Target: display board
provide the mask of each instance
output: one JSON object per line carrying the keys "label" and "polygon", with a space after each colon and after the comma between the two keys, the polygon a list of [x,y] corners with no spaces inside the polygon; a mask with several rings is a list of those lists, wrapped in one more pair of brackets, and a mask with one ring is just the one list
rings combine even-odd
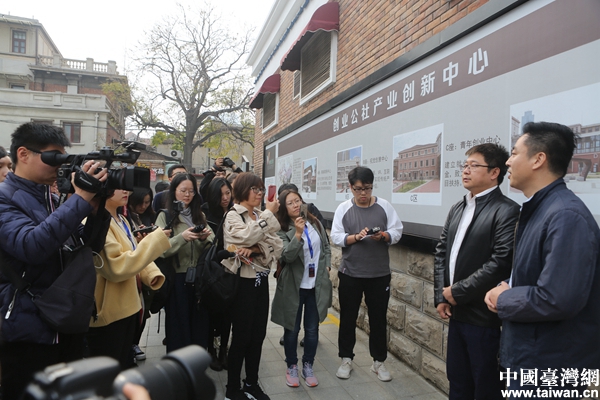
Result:
{"label": "display board", "polygon": [[[405,233],[435,238],[443,226],[449,208],[466,194],[461,179],[461,166],[466,160],[465,152],[474,145],[492,142],[504,145],[509,151],[525,123],[531,121],[552,121],[570,126],[579,134],[578,147],[567,176],[567,185],[585,201],[598,221],[600,216],[600,26],[597,22],[600,11],[600,2],[595,0],[542,0],[528,2],[382,82],[288,135],[265,146],[265,178],[278,185],[292,181],[300,188],[303,196],[324,212],[333,212],[341,201],[352,197],[347,180],[347,172],[358,165],[368,166],[375,172],[374,194],[391,201],[405,225]],[[509,187],[506,180],[500,188],[519,203],[524,200],[523,195]]]}

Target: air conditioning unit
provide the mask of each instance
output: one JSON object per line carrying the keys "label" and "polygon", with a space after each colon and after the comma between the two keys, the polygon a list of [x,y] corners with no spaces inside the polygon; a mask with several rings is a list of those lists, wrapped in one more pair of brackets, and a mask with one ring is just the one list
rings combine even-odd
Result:
{"label": "air conditioning unit", "polygon": [[183,155],[181,151],[177,150],[171,150],[170,152],[170,156],[173,157],[178,158],[182,158]]}

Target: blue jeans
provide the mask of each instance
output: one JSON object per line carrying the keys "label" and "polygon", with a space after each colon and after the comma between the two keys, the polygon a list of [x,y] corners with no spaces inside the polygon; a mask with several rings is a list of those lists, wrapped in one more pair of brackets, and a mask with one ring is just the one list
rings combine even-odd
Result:
{"label": "blue jeans", "polygon": [[298,335],[300,328],[301,321],[304,307],[304,329],[305,333],[304,340],[304,354],[302,360],[303,364],[307,361],[311,366],[314,362],[318,341],[318,334],[319,316],[316,301],[315,288],[311,289],[299,289],[299,303],[294,330],[284,329],[284,347],[286,358],[286,362],[289,367],[298,363],[297,349],[298,341]]}

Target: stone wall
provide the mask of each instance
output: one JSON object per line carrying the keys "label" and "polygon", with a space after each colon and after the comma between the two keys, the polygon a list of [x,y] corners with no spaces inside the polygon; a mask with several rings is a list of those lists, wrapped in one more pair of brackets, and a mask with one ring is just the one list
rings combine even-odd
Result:
{"label": "stone wall", "polygon": [[[390,259],[392,272],[390,301],[388,311],[388,350],[447,394],[449,388],[447,379],[445,362],[448,324],[440,319],[434,306],[433,295],[433,255],[417,252],[405,246],[395,245],[390,248]],[[332,266],[331,277],[334,289],[333,298],[333,307],[339,311],[339,301],[337,291],[339,280],[336,272],[341,260],[341,249],[332,244]],[[363,300],[357,323],[357,327],[369,332],[367,311]]]}

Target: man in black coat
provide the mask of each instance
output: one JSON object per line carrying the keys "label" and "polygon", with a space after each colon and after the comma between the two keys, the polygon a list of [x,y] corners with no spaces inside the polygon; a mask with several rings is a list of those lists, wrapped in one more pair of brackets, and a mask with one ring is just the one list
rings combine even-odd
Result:
{"label": "man in black coat", "polygon": [[447,362],[447,374],[450,384],[449,399],[502,399],[497,357],[500,340],[500,320],[495,313],[489,311],[484,301],[485,294],[501,280],[510,277],[514,230],[519,212],[519,205],[503,195],[499,187],[507,171],[506,162],[509,156],[505,147],[495,144],[482,144],[468,150],[462,174],[463,186],[470,192],[450,209],[435,255],[435,305],[441,318],[450,319],[448,335]]}

